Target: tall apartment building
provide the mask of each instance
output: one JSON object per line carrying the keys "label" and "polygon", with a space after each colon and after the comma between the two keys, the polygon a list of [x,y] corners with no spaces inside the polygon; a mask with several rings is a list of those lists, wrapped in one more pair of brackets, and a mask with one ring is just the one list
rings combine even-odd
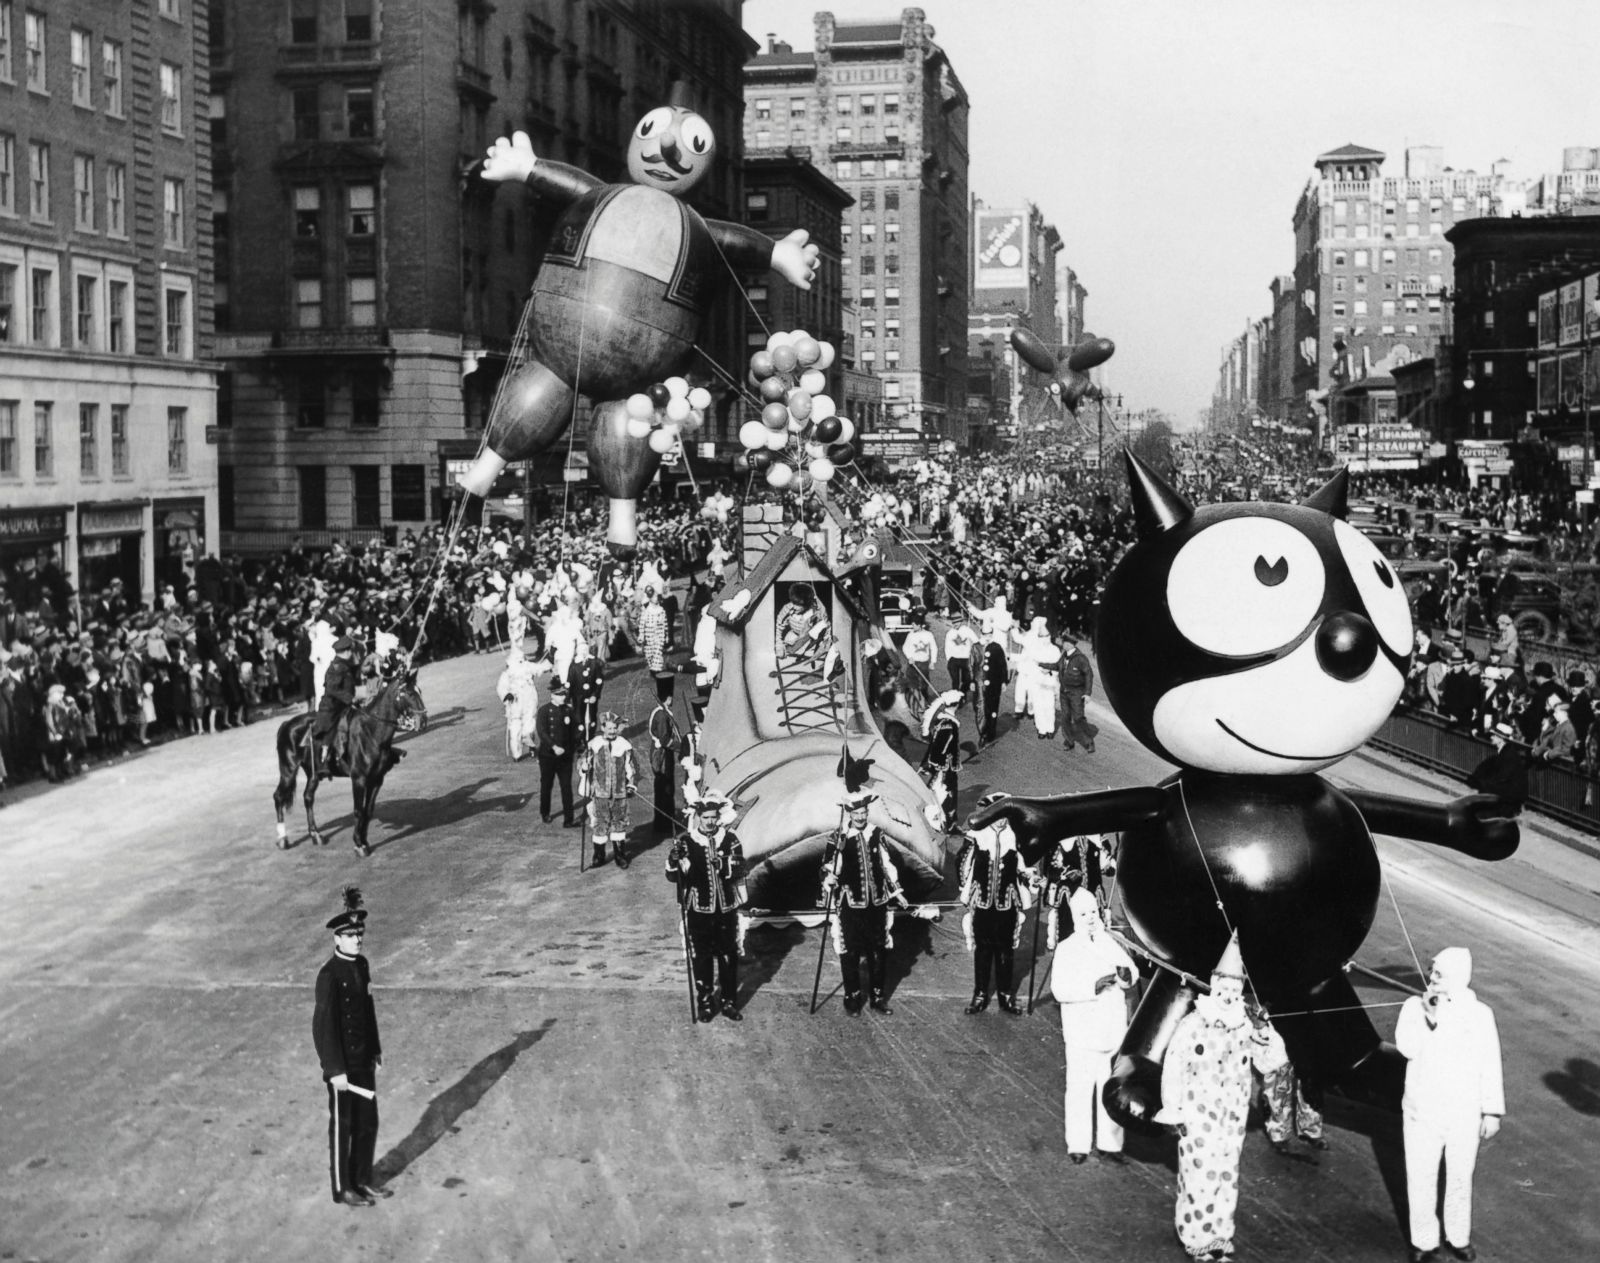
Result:
{"label": "tall apartment building", "polygon": [[945,438],[967,446],[966,403],[968,98],[921,8],[905,8],[898,22],[843,23],[828,12],[816,13],[814,50],[800,53],[777,40],[750,61],[745,76],[745,144],[748,154],[792,149],[804,153],[854,198],[843,223],[843,296],[859,316],[858,365],[881,376],[889,425],[920,443]]}
{"label": "tall apartment building", "polygon": [[[1058,257],[1064,246],[1057,230],[1031,202],[1012,208],[991,208],[974,198],[971,214],[973,232],[972,289],[969,301],[968,334],[969,395],[983,398],[982,420],[1004,429],[1004,437],[1015,437],[1019,425],[1037,423],[1060,412],[1040,385],[1041,376],[1024,368],[1010,343],[1010,332],[1020,325],[1032,330],[1048,347],[1059,349],[1065,341],[1060,323],[1057,288]],[[974,435],[978,447],[993,447],[1000,434]],[[980,376],[990,379],[980,390]],[[993,383],[1002,387],[998,398]]]}
{"label": "tall apartment building", "polygon": [[207,439],[214,418],[216,381],[211,352],[209,87],[205,51],[206,0],[138,0],[36,4],[0,0],[0,570],[15,597],[27,589],[30,569],[52,562],[85,594],[120,578],[127,596],[152,600],[159,582],[184,583],[184,567],[217,547],[216,457]]}
{"label": "tall apartment building", "polygon": [[1447,169],[1438,147],[1408,147],[1403,177],[1383,176],[1384,153],[1352,144],[1320,155],[1315,161],[1316,175],[1304,188],[1294,211],[1296,316],[1292,388],[1297,401],[1359,375],[1403,345],[1400,359],[1430,356],[1450,325],[1445,295],[1453,274],[1453,250],[1445,234],[1459,220],[1503,213],[1502,193],[1512,193],[1499,162],[1489,174]]}
{"label": "tall apartment building", "polygon": [[[241,549],[274,549],[296,534],[309,544],[442,517],[458,471],[474,456],[539,259],[561,207],[477,175],[487,147],[497,136],[527,130],[537,155],[570,163],[605,179],[625,180],[627,138],[638,120],[684,79],[719,140],[719,158],[690,200],[707,216],[734,219],[740,210],[742,66],[755,45],[741,30],[739,0],[627,5],[595,0],[533,0],[517,5],[429,0],[215,0],[223,19],[211,28],[216,144],[218,355],[226,363],[220,406],[222,513],[230,544]],[[740,298],[729,285],[702,327],[701,345],[732,372],[743,352]],[[559,480],[566,441],[535,464]]]}
{"label": "tall apartment building", "polygon": [[1075,271],[1064,258],[1057,263],[1057,322],[1061,332],[1062,346],[1072,347],[1084,339],[1086,328],[1086,301],[1088,292]]}

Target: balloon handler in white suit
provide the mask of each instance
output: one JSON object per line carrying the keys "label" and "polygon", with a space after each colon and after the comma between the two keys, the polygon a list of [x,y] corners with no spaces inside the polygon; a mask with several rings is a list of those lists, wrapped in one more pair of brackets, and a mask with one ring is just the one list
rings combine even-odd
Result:
{"label": "balloon handler in white suit", "polygon": [[524,655],[517,642],[513,642],[507,657],[506,666],[498,678],[495,690],[505,705],[507,754],[515,762],[533,753],[537,747],[536,718],[539,707],[539,699],[537,687],[537,668]]}
{"label": "balloon handler in white suit", "polygon": [[1128,991],[1137,976],[1133,960],[1107,930],[1094,894],[1081,886],[1067,899],[1075,929],[1056,949],[1051,970],[1051,992],[1060,1005],[1066,1064],[1064,1104],[1065,1141],[1073,1164],[1082,1164],[1091,1152],[1115,1164],[1123,1164],[1124,1128],[1107,1113],[1102,1094],[1117,1049],[1128,1027]]}

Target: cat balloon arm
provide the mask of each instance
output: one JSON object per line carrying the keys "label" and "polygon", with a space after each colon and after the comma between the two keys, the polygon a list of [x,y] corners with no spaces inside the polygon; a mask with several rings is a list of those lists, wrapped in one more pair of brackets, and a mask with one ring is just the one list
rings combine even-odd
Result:
{"label": "cat balloon arm", "polygon": [[1469,794],[1442,804],[1352,789],[1345,791],[1364,816],[1371,832],[1444,846],[1482,860],[1503,860],[1515,852],[1520,842],[1519,826],[1513,817],[1514,805],[1494,795]]}
{"label": "cat balloon arm", "polygon": [[980,829],[1001,820],[1010,826],[1025,862],[1036,863],[1047,845],[1073,835],[1118,832],[1161,817],[1167,808],[1167,795],[1157,787],[1138,787],[1041,798],[1006,797],[980,810],[967,822],[970,829]]}

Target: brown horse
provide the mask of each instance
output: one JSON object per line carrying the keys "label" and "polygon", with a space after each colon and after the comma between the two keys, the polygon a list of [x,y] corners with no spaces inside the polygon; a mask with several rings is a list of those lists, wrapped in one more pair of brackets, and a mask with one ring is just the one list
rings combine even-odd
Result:
{"label": "brown horse", "polygon": [[281,723],[276,741],[280,776],[273,798],[277,816],[278,847],[286,850],[289,845],[284,813],[294,794],[298,774],[303,770],[307,777],[304,801],[311,842],[317,846],[326,844],[315,820],[313,805],[319,781],[345,775],[351,779],[355,812],[354,842],[358,855],[368,856],[367,831],[378,793],[388,772],[406,753],[392,747],[398,731],[423,731],[427,721],[426,707],[416,685],[417,673],[413,668],[389,679],[367,707],[353,706],[339,719],[337,754],[326,762],[307,737],[315,716],[307,713]]}

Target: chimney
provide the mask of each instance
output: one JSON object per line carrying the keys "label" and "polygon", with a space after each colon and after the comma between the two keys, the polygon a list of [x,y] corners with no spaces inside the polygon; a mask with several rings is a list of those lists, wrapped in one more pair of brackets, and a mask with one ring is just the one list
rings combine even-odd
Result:
{"label": "chimney", "polygon": [[768,40],[768,54],[787,54],[792,52],[792,46],[786,41],[778,40],[775,33],[769,32],[767,36]]}

